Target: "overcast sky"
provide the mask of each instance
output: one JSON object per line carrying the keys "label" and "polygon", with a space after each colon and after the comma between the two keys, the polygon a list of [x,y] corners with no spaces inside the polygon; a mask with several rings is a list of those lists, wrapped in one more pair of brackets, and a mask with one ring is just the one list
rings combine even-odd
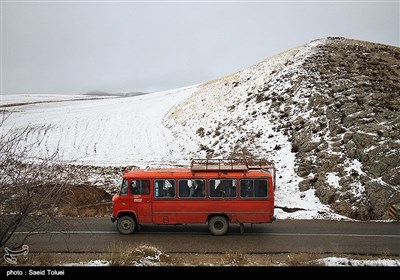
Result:
{"label": "overcast sky", "polygon": [[398,46],[400,42],[399,19],[399,1],[332,1],[328,2],[298,1],[275,2],[247,1],[240,2],[162,1],[145,2],[135,1],[11,1],[1,0],[1,93],[41,93],[80,94],[95,90],[115,93],[137,91],[151,92],[183,87],[215,79],[238,71],[288,49],[305,44],[315,39],[331,36],[338,36]]}

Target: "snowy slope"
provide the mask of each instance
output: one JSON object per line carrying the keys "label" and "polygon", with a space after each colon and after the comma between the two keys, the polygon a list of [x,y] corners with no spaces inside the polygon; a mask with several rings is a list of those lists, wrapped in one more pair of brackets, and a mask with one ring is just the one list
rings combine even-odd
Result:
{"label": "snowy slope", "polygon": [[[82,164],[105,165],[135,165],[144,166],[154,164],[162,164],[165,159],[172,160],[169,148],[173,139],[170,131],[163,126],[161,120],[170,108],[175,104],[186,98],[195,90],[196,86],[188,88],[180,89],[133,97],[119,98],[109,98],[78,100],[76,96],[70,96],[70,101],[65,101],[69,96],[63,96],[62,102],[47,102],[22,105],[17,104],[41,101],[39,96],[23,95],[3,95],[4,103],[8,106],[14,104],[18,106],[6,107],[11,114],[4,126],[4,133],[9,129],[21,129],[27,126],[36,128],[29,141],[36,141],[41,138],[41,144],[35,151],[37,155],[42,155],[59,147],[64,161],[75,161]],[[41,100],[60,100],[58,96],[51,97],[43,95]],[[173,154],[173,158],[180,159],[179,155]]]}

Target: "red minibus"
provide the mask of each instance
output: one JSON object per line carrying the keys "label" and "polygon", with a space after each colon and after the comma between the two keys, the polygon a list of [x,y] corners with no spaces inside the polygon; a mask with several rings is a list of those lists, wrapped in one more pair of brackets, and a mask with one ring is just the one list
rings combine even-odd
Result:
{"label": "red minibus", "polygon": [[274,165],[268,162],[260,160],[234,159],[194,159],[189,168],[150,168],[134,170],[124,173],[120,191],[113,196],[113,214],[111,218],[112,222],[117,222],[117,229],[124,234],[131,234],[142,224],[173,225],[207,223],[209,231],[214,235],[226,235],[230,223],[239,223],[242,234],[245,223],[270,223],[275,220],[274,211],[274,195],[276,174]]}

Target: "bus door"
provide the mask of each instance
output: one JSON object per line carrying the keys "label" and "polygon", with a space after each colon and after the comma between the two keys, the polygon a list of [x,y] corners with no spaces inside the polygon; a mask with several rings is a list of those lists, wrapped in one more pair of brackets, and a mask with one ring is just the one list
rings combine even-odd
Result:
{"label": "bus door", "polygon": [[136,215],[137,215],[138,223],[152,223],[152,214],[150,184],[150,180],[131,180],[131,194],[132,194],[130,202],[130,208],[135,211]]}

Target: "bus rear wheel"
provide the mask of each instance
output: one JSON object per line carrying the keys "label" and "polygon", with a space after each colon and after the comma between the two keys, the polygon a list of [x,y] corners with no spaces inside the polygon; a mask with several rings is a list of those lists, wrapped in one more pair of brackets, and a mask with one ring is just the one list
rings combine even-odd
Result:
{"label": "bus rear wheel", "polygon": [[133,233],[136,229],[136,222],[133,217],[127,216],[123,216],[119,218],[117,224],[117,229],[123,234],[129,234]]}
{"label": "bus rear wheel", "polygon": [[229,226],[229,224],[226,218],[222,216],[215,216],[210,219],[208,224],[209,230],[213,235],[221,236],[226,234],[228,230]]}

